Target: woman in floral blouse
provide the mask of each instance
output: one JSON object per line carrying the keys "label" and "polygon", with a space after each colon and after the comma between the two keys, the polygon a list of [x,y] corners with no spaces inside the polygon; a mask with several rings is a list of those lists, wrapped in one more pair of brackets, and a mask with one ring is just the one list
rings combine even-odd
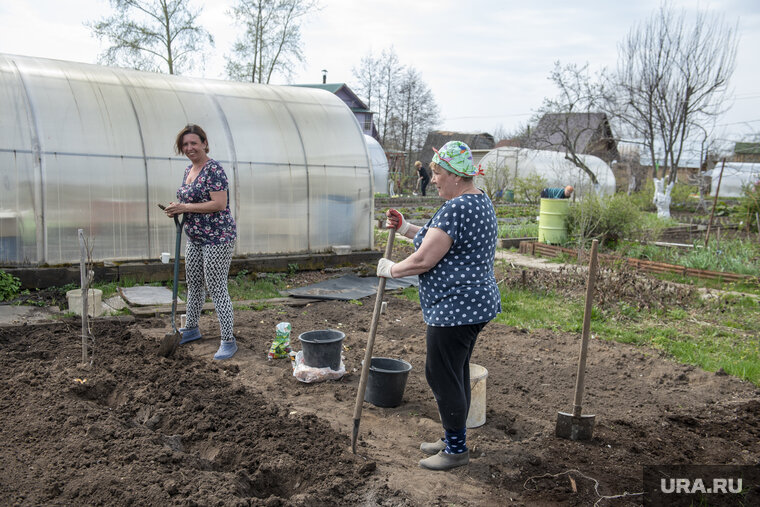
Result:
{"label": "woman in floral blouse", "polygon": [[183,154],[192,162],[184,171],[183,181],[177,192],[178,202],[172,202],[166,208],[165,213],[171,217],[180,214],[186,215],[184,229],[188,239],[186,244],[185,261],[187,289],[187,326],[179,329],[182,335],[181,344],[202,338],[198,325],[205,298],[204,280],[214,303],[221,329],[221,344],[213,359],[218,360],[227,359],[233,356],[238,349],[233,333],[233,311],[227,285],[228,275],[237,234],[235,221],[230,212],[228,180],[222,166],[208,155],[209,149],[206,133],[198,125],[188,124],[178,133],[175,143],[176,154]]}

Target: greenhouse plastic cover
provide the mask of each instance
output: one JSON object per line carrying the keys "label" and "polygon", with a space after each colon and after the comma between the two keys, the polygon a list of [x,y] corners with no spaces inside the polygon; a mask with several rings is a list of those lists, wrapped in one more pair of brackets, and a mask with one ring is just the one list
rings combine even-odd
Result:
{"label": "greenhouse plastic cover", "polygon": [[365,139],[369,153],[370,160],[374,177],[374,193],[389,194],[388,183],[389,166],[385,152],[379,142],[369,135],[364,134]]}
{"label": "greenhouse plastic cover", "polygon": [[79,262],[80,252],[77,229],[84,229],[94,261],[159,259],[161,252],[174,251],[175,225],[156,205],[174,200],[188,160],[173,151],[175,136],[188,122],[200,125],[207,132],[211,157],[222,164],[230,184],[230,207],[239,227],[235,255],[322,252],[334,245],[350,245],[354,251],[373,247],[372,210],[372,170],[364,137],[352,112],[339,98],[323,90],[191,78],[71,62],[0,54],[0,168],[3,184],[0,188],[0,262],[7,264],[53,264]]}
{"label": "greenhouse plastic cover", "polygon": [[[479,164],[486,175],[477,177],[475,185],[505,190],[510,189],[516,177],[524,178],[534,176],[542,176],[546,181],[546,187],[563,187],[569,185],[574,186],[576,196],[581,197],[586,193],[593,190],[593,185],[587,173],[565,158],[564,153],[546,150],[534,150],[511,147],[500,147],[485,153]],[[601,195],[612,195],[615,191],[615,177],[609,165],[599,158],[591,155],[579,155],[588,168],[596,175],[599,185],[595,192]]]}
{"label": "greenhouse plastic cover", "polygon": [[720,176],[721,166],[716,166],[711,173],[711,195],[715,195],[720,177],[720,181],[719,197],[738,197],[743,196],[743,186],[744,186],[760,181],[760,163],[748,163],[726,162],[721,179]]}

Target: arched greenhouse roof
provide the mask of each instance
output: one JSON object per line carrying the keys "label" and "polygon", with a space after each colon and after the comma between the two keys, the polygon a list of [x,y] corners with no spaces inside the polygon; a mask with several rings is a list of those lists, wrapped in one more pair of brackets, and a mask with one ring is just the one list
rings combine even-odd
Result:
{"label": "arched greenhouse roof", "polygon": [[78,262],[80,254],[76,229],[83,229],[91,241],[93,260],[157,259],[162,251],[173,251],[174,225],[156,205],[174,200],[188,160],[172,151],[176,134],[187,122],[201,125],[208,134],[210,153],[224,168],[230,183],[230,206],[239,228],[235,255],[317,252],[329,250],[332,245],[343,244],[358,250],[372,248],[372,170],[362,132],[349,108],[335,96],[322,90],[191,78],[64,61],[0,54],[0,169],[3,184],[0,191],[0,262],[7,264],[53,264]]}

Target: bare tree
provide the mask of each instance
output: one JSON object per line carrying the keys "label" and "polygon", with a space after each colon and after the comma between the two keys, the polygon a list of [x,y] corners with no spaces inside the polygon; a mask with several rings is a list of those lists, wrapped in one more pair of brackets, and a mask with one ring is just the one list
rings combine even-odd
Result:
{"label": "bare tree", "polygon": [[510,146],[521,147],[527,147],[527,141],[531,134],[531,128],[529,124],[519,123],[511,129],[506,128],[502,125],[498,125],[492,132],[493,137],[496,142],[503,141],[510,141]]}
{"label": "bare tree", "polygon": [[206,44],[213,46],[213,37],[204,29],[195,23],[202,9],[192,10],[186,0],[109,0],[116,13],[99,21],[85,23],[99,40],[105,39],[112,45],[99,56],[99,62],[109,65],[115,65],[144,70],[177,74],[190,69],[202,59],[198,58],[189,58],[191,54],[202,52]]}
{"label": "bare tree", "polygon": [[396,103],[396,92],[398,85],[398,79],[403,69],[393,46],[383,51],[378,62],[380,69],[380,75],[378,99],[378,109],[379,113],[378,122],[378,127],[381,145],[387,148],[386,139],[389,129],[394,121],[393,114]]}
{"label": "bare tree", "polygon": [[352,73],[356,83],[352,87],[357,94],[365,99],[367,107],[371,110],[373,103],[378,104],[377,97],[379,93],[379,83],[380,79],[379,72],[379,58],[375,58],[371,50],[361,59],[359,67],[352,67]]}
{"label": "bare tree", "polygon": [[244,28],[244,32],[233,45],[233,54],[227,58],[226,70],[229,77],[234,80],[262,83],[268,83],[277,71],[287,79],[291,79],[296,62],[303,62],[303,55],[301,47],[301,21],[303,17],[319,9],[318,0],[239,0],[229,12]]}
{"label": "bare tree", "polygon": [[733,72],[738,41],[736,28],[726,24],[721,16],[702,11],[697,12],[692,22],[688,22],[685,9],[675,13],[666,2],[646,22],[633,28],[620,46],[617,73],[614,80],[617,93],[618,116],[641,138],[650,154],[653,166],[653,177],[657,177],[658,158],[663,163],[659,165],[661,179],[667,174],[669,183],[675,181],[685,142],[700,122],[707,122],[722,112],[727,93],[729,80]]}
{"label": "bare tree", "polygon": [[586,164],[580,155],[590,152],[590,143],[604,142],[605,132],[600,132],[607,124],[605,115],[599,112],[605,102],[605,87],[601,77],[591,77],[587,64],[581,67],[574,64],[563,65],[557,61],[549,78],[559,89],[558,97],[545,100],[538,113],[541,117],[537,126],[528,141],[530,147],[540,149],[552,149],[564,152],[566,158],[586,173],[594,185],[598,184],[597,176]]}
{"label": "bare tree", "polygon": [[[424,143],[428,130],[439,121],[438,108],[431,91],[422,80],[418,71],[408,66],[402,76],[397,90],[396,107],[394,111],[394,116],[397,121],[393,123],[397,128],[394,133],[395,145],[404,151],[409,152],[418,151]],[[413,163],[410,158],[409,164]]]}

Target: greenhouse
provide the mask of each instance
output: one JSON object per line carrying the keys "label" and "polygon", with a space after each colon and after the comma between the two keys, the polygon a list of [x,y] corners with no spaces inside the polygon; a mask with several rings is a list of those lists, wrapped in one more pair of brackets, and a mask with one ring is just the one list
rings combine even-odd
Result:
{"label": "greenhouse", "polygon": [[[748,185],[760,181],[760,163],[749,163],[727,162],[723,168],[720,164],[710,171],[711,181],[711,195],[715,195],[718,190],[717,186],[720,178],[719,197],[740,197],[744,195],[743,188]],[[723,173],[721,178],[721,169],[723,169]]]}
{"label": "greenhouse", "polygon": [[71,62],[0,54],[0,169],[3,183],[0,192],[0,260],[4,265],[73,263],[81,259],[77,231],[82,228],[89,239],[93,260],[156,260],[164,251],[173,251],[175,227],[156,205],[174,200],[188,160],[172,151],[176,134],[187,122],[201,125],[208,134],[210,156],[222,164],[230,182],[230,207],[239,227],[235,255],[325,252],[338,243],[359,250],[372,248],[373,172],[363,134],[353,114],[339,98],[323,90],[190,78]]}
{"label": "greenhouse", "polygon": [[374,177],[374,193],[389,194],[389,189],[388,185],[389,179],[389,164],[384,150],[378,141],[372,137],[365,134],[365,139],[368,149]]}
{"label": "greenhouse", "polygon": [[[563,187],[567,185],[574,186],[576,196],[580,197],[595,188],[588,174],[565,157],[564,153],[545,150],[535,150],[512,147],[500,147],[492,150],[485,154],[479,162],[485,174],[477,183],[482,188],[505,190],[511,189],[516,178],[527,178],[538,176],[544,178],[547,187]],[[615,191],[615,177],[609,165],[599,158],[591,155],[579,155],[579,157],[595,175],[599,183],[596,191],[601,195],[612,195]]]}

